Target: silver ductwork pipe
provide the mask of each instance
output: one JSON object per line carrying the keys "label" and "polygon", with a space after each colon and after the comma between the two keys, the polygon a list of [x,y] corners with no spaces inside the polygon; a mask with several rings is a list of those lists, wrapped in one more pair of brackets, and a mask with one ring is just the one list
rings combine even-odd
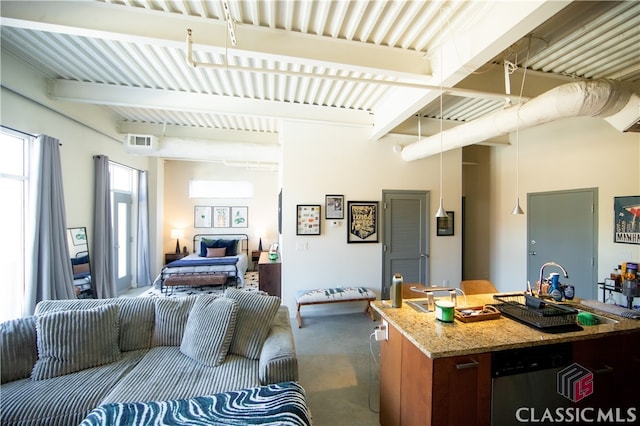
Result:
{"label": "silver ductwork pipe", "polygon": [[401,152],[402,160],[412,161],[438,154],[441,150],[441,136],[442,138],[442,152],[474,144],[515,131],[518,127],[522,129],[566,118],[586,116],[606,118],[617,114],[626,109],[637,109],[637,96],[618,83],[606,80],[575,82],[559,86],[540,95],[523,104],[513,106],[493,113],[484,117],[458,126],[420,140],[404,147]]}

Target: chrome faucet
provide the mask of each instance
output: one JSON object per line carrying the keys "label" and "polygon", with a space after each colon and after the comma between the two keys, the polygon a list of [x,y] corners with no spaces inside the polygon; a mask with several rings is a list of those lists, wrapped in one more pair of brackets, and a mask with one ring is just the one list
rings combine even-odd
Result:
{"label": "chrome faucet", "polygon": [[552,262],[547,262],[542,265],[540,269],[539,276],[539,286],[538,295],[539,297],[542,291],[543,278],[544,270],[547,266],[555,266],[562,270],[563,274],[565,278],[568,278],[568,273],[565,268],[561,265],[555,262],[551,261]]}

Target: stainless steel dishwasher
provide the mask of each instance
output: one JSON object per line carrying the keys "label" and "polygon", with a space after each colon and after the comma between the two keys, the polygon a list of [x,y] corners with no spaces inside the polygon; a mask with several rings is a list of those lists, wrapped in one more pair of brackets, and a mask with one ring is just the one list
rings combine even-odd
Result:
{"label": "stainless steel dishwasher", "polygon": [[492,356],[492,387],[491,410],[491,424],[496,426],[515,425],[530,422],[535,418],[540,418],[546,409],[554,410],[559,407],[567,407],[571,402],[557,393],[557,373],[565,367],[572,363],[572,347],[570,343],[554,344],[494,352]]}

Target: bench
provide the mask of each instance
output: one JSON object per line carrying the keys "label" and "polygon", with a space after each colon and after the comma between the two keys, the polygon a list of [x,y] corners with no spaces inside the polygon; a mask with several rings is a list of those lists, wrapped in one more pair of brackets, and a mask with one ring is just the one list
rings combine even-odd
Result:
{"label": "bench", "polygon": [[372,320],[375,320],[371,309],[370,302],[376,300],[376,296],[374,292],[369,289],[362,287],[338,287],[336,288],[330,288],[303,290],[296,292],[296,297],[297,309],[296,316],[298,327],[302,328],[302,323],[300,310],[302,305],[309,305],[346,302],[366,301],[367,303],[364,312],[370,316]]}
{"label": "bench", "polygon": [[163,287],[166,292],[178,286],[187,286],[196,287],[216,285],[225,285],[229,274],[217,272],[215,273],[189,273],[173,274],[161,281],[161,292],[163,292]]}

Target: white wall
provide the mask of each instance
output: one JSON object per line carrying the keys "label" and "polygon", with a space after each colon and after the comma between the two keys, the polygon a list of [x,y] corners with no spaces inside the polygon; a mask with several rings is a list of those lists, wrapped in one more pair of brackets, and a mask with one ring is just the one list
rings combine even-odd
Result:
{"label": "white wall", "polygon": [[[191,253],[194,234],[213,233],[246,233],[249,237],[249,250],[258,249],[259,238],[262,237],[263,249],[267,250],[272,242],[278,241],[277,228],[278,176],[276,172],[263,170],[251,170],[241,167],[228,167],[218,163],[189,161],[165,160],[164,202],[163,206],[164,214],[162,245],[166,254],[175,251],[176,240],[170,238],[171,228],[180,228],[185,230],[185,236],[180,245],[186,245]],[[249,199],[190,199],[188,195],[189,182],[192,179],[230,181],[247,181],[253,183],[254,197]],[[194,228],[194,206],[248,206],[249,219],[247,228]]]}
{"label": "white wall", "polygon": [[[461,240],[459,231],[452,237],[435,237],[435,213],[438,207],[440,166],[439,156],[408,163],[392,150],[393,139],[374,142],[366,141],[370,128],[327,126],[286,122],[282,127],[283,163],[282,171],[283,193],[282,277],[283,302],[294,310],[296,290],[325,287],[359,285],[371,288],[379,294],[381,288],[382,243],[347,244],[346,218],[339,227],[329,227],[324,219],[324,203],[326,194],[343,194],[346,201],[381,201],[382,190],[431,190],[430,218],[431,224],[431,283],[440,284],[446,279],[453,283],[460,281]],[[444,154],[444,202],[446,210],[453,210],[460,218],[461,180],[461,149]],[[320,236],[296,236],[296,204],[322,204],[322,227]],[[342,308],[325,306],[319,308],[327,311]],[[360,304],[352,309],[363,309]]]}
{"label": "white wall", "polygon": [[[640,136],[636,133],[620,133],[603,120],[595,118],[574,118],[554,122],[520,131],[520,204],[527,213],[527,193],[598,187],[598,277],[600,281],[609,276],[610,271],[622,261],[640,260],[640,246],[613,243],[613,228],[614,224],[613,197],[640,195]],[[515,200],[516,148],[512,146],[492,148],[491,200],[492,234],[491,248],[491,279],[500,291],[522,291],[526,282],[527,249],[526,232],[526,215],[517,216],[511,215]]]}

